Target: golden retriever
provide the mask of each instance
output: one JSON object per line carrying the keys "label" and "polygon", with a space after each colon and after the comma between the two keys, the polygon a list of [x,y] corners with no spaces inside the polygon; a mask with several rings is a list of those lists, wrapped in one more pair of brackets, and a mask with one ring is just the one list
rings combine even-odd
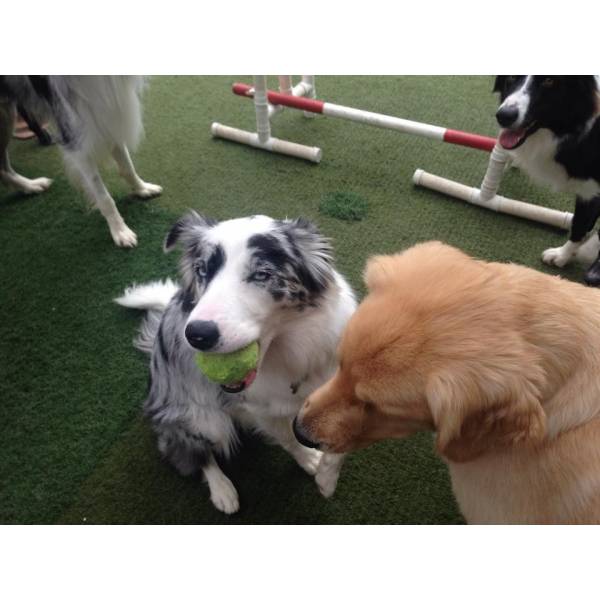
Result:
{"label": "golden retriever", "polygon": [[392,256],[377,256],[369,260],[364,277],[369,293],[347,325],[339,349],[339,367],[334,377],[307,398],[293,426],[299,441],[336,453],[344,453],[386,438],[398,438],[420,430],[435,430],[437,450],[448,463],[453,489],[463,515],[469,523],[600,523],[600,291],[516,265],[482,262],[439,242],[427,242]]}

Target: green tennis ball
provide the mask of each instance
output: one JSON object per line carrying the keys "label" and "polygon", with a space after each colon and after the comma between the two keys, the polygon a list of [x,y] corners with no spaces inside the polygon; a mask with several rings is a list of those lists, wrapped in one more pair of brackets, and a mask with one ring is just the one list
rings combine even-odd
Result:
{"label": "green tennis ball", "polygon": [[215,353],[198,353],[196,356],[196,362],[201,371],[211,380],[217,383],[226,385],[242,381],[250,371],[256,368],[258,362],[259,350],[258,344],[256,341],[237,351],[225,354]]}

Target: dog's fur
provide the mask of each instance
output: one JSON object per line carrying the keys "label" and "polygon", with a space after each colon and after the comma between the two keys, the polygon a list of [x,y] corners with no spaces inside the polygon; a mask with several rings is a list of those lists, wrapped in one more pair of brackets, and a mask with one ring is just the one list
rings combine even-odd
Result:
{"label": "dog's fur", "polygon": [[45,178],[29,179],[15,172],[10,163],[8,155],[8,146],[12,133],[17,102],[31,116],[40,120],[48,118],[55,123],[67,171],[72,181],[80,186],[88,199],[105,217],[115,244],[125,247],[137,245],[137,236],[126,225],[100,176],[99,167],[110,155],[115,160],[120,172],[137,197],[148,198],[159,194],[163,191],[160,186],[142,181],[136,172],[129,154],[129,149],[135,149],[143,133],[140,98],[145,78],[136,76],[0,76],[0,181],[24,193],[41,193],[50,186],[52,180]]}
{"label": "dog's fur", "polygon": [[[545,263],[561,267],[575,257],[582,245],[590,236],[600,212],[600,103],[597,78],[592,76],[497,76],[493,90],[499,93],[501,103],[497,113],[498,121],[502,128],[499,140],[520,167],[536,181],[550,186],[557,191],[576,193],[576,202],[569,240],[562,247],[546,249],[541,257]],[[600,286],[600,258],[597,254],[598,242],[595,239],[596,256],[585,276],[586,283]]]}
{"label": "dog's fur", "polygon": [[347,452],[385,438],[396,438],[421,430],[435,430],[437,449],[448,462],[453,488],[460,508],[469,523],[600,523],[600,291],[519,266],[478,261],[440,242],[427,242],[397,255],[373,257],[367,265],[365,279],[369,293],[350,320],[340,343],[339,367],[333,378],[308,398],[294,424],[302,439],[332,452]]}
{"label": "dog's fur", "polygon": [[[324,496],[335,490],[341,459],[327,456],[321,461],[321,452],[307,449],[296,441],[291,430],[291,422],[307,395],[328,379],[335,369],[335,351],[343,328],[356,306],[354,295],[345,280],[334,268],[329,242],[307,220],[279,221],[263,216],[236,219],[218,223],[192,212],[176,223],[166,238],[165,249],[170,251],[177,243],[183,247],[180,287],[169,281],[129,288],[117,302],[125,306],[149,310],[136,345],[151,354],[149,395],[144,408],[157,433],[159,450],[183,476],[202,470],[210,488],[211,499],[217,508],[227,513],[235,512],[239,507],[237,491],[216,463],[214,453],[228,457],[237,444],[236,426],[241,425],[258,431],[285,448],[308,473],[317,475],[317,482]],[[210,351],[232,352],[256,340],[261,348],[256,380],[238,394],[227,393],[222,387],[207,380],[195,364],[195,340],[190,335],[190,324],[209,322],[217,326],[219,334]],[[324,467],[317,472],[320,460]]]}

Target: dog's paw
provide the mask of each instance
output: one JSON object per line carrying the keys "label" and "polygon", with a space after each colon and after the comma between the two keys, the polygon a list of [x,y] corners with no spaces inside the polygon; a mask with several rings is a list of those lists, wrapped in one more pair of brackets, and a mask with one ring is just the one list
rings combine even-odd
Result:
{"label": "dog's paw", "polygon": [[23,178],[23,180],[19,182],[19,187],[21,192],[25,194],[38,194],[44,192],[49,188],[52,183],[52,179],[43,177],[33,179],[27,179]]}
{"label": "dog's paw", "polygon": [[571,250],[565,247],[567,245],[556,248],[550,248],[546,250],[542,253],[542,261],[547,264],[555,266],[560,268],[565,266],[569,262],[573,256],[573,254]]}
{"label": "dog's paw", "polygon": [[215,481],[211,481],[210,486],[210,497],[213,504],[217,509],[227,514],[233,514],[239,510],[239,500],[237,492],[233,484],[228,478],[224,476]]}
{"label": "dog's paw", "polygon": [[137,236],[124,222],[116,226],[110,226],[111,235],[116,245],[120,247],[129,248],[137,246]]}
{"label": "dog's paw", "polygon": [[325,470],[318,469],[315,478],[316,483],[321,494],[326,498],[330,498],[334,493],[336,489],[339,476],[339,470],[335,469],[323,469]]}
{"label": "dog's paw", "polygon": [[140,198],[149,198],[154,197],[159,195],[163,192],[163,188],[159,185],[154,184],[145,182],[142,182],[142,185],[138,187],[133,191],[134,195]]}
{"label": "dog's paw", "polygon": [[324,453],[318,467],[315,479],[319,490],[322,495],[327,498],[331,497],[335,493],[340,472],[344,459],[344,454],[336,454]]}
{"label": "dog's paw", "polygon": [[321,451],[304,447],[300,447],[294,451],[294,457],[299,466],[307,473],[312,476],[316,474],[323,455]]}

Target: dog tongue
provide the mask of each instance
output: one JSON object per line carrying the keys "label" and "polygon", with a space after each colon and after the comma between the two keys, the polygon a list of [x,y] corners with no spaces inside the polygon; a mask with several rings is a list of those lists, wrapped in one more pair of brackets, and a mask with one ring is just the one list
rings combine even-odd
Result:
{"label": "dog tongue", "polygon": [[511,149],[515,147],[521,140],[525,134],[525,130],[521,129],[513,130],[505,129],[500,133],[499,140],[502,147],[506,149]]}
{"label": "dog tongue", "polygon": [[244,385],[245,384],[246,388],[250,386],[253,382],[255,379],[257,375],[257,370],[253,368],[246,376],[243,381]]}

